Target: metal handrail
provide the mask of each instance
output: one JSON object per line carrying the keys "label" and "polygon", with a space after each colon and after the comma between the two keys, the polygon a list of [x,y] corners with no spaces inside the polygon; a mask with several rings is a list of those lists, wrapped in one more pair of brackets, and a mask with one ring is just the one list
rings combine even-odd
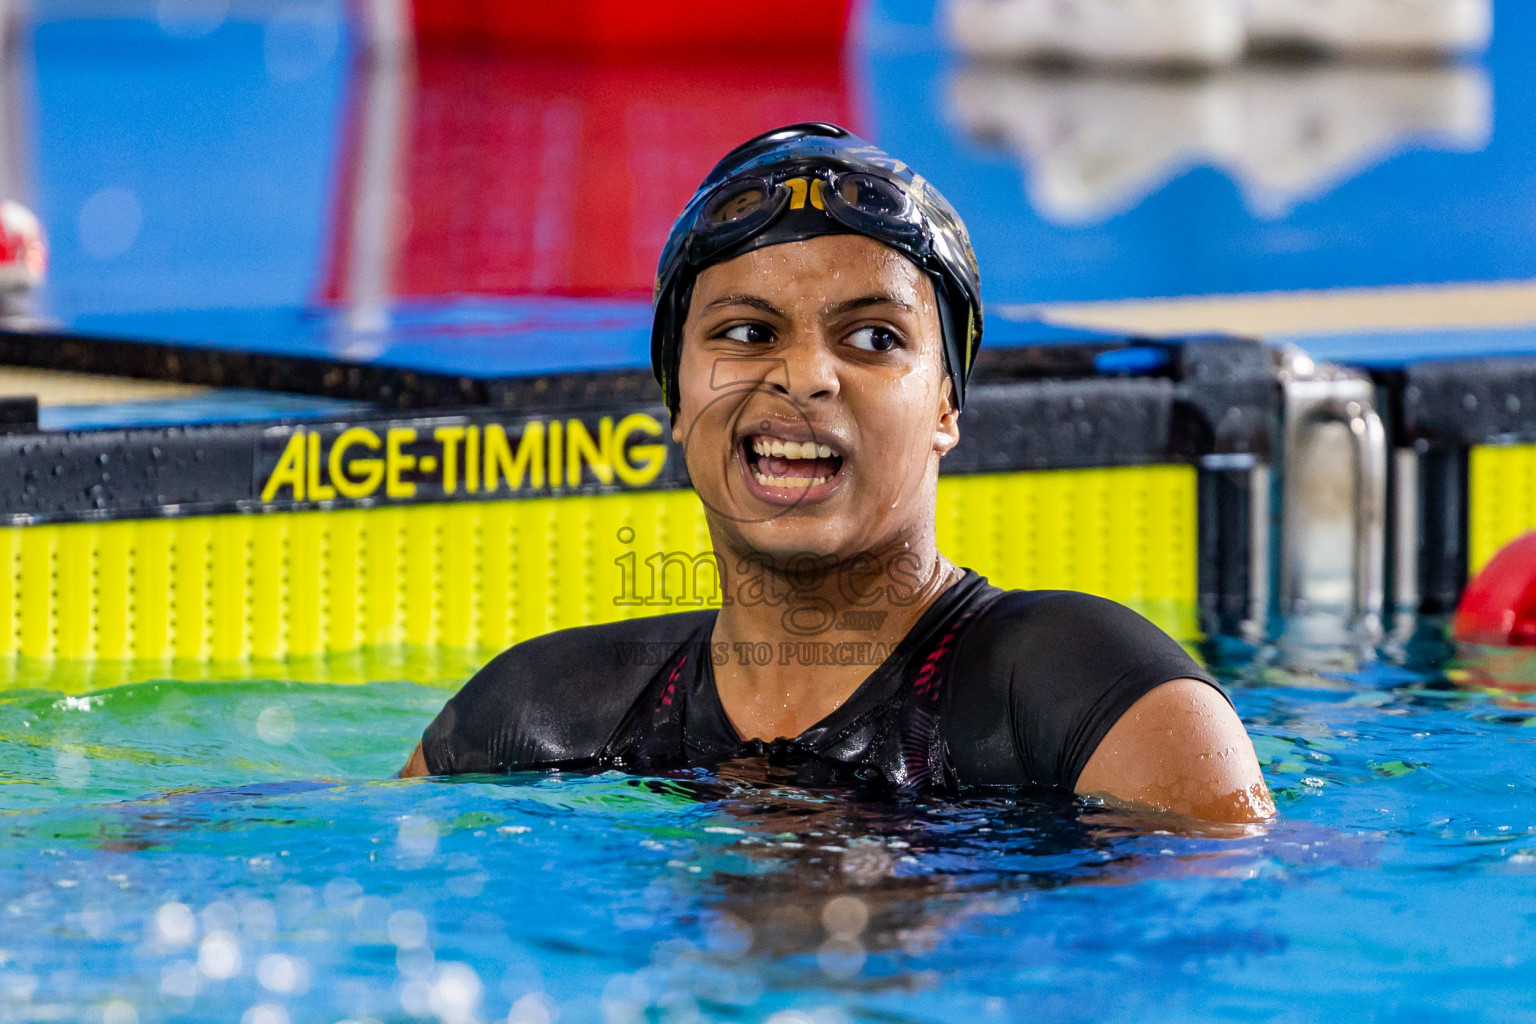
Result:
{"label": "metal handrail", "polygon": [[1307,435],[1318,426],[1327,423],[1342,423],[1348,430],[1354,474],[1352,594],[1349,611],[1356,624],[1380,624],[1385,598],[1386,516],[1389,455],[1384,424],[1374,405],[1370,380],[1323,368],[1321,372],[1286,382],[1285,468],[1283,482],[1280,595],[1284,614],[1303,610],[1301,553],[1303,546],[1298,519],[1305,496],[1299,492],[1296,469]]}

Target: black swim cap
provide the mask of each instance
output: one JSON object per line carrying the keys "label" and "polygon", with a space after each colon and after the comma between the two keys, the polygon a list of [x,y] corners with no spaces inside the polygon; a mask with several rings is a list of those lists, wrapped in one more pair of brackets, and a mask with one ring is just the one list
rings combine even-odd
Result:
{"label": "black swim cap", "polygon": [[668,408],[675,417],[680,402],[677,378],[682,332],[695,279],[704,268],[761,247],[830,234],[862,234],[897,250],[923,269],[933,283],[940,316],[946,366],[952,380],[955,406],[962,407],[965,387],[982,334],[979,269],[967,232],[955,209],[923,177],[868,142],[835,125],[811,121],[767,132],[733,149],[710,171],[675,223],[658,264],[653,303],[652,364]]}

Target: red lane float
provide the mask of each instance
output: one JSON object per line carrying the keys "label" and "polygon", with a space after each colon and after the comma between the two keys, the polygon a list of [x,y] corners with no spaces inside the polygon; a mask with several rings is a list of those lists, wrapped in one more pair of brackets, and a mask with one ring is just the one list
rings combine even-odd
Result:
{"label": "red lane float", "polygon": [[1500,550],[1468,585],[1462,597],[1454,620],[1453,635],[1458,640],[1475,643],[1512,646],[1536,646],[1536,531],[1518,538]]}
{"label": "red lane float", "polygon": [[22,292],[36,287],[43,279],[47,265],[47,246],[40,223],[32,211],[14,200],[7,199],[0,202],[0,292]]}

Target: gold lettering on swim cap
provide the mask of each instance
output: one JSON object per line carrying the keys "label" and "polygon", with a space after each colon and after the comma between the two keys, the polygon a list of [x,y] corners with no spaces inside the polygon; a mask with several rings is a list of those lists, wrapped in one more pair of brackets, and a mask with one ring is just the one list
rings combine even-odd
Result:
{"label": "gold lettering on swim cap", "polygon": [[808,199],[812,207],[819,210],[825,210],[823,192],[824,182],[819,178],[808,179],[804,177],[793,177],[785,180],[783,184],[791,190],[789,209],[799,210],[804,208]]}

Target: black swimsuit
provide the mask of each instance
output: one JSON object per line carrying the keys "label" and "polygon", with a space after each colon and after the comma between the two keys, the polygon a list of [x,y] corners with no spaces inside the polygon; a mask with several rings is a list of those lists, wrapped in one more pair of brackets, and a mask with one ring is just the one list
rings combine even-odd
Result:
{"label": "black swimsuit", "polygon": [[[516,645],[489,663],[452,699],[423,735],[423,752],[433,775],[554,767],[610,768],[649,773],[710,766],[748,755],[794,765],[805,783],[851,782],[899,788],[952,791],[973,786],[1039,785],[1070,789],[1105,733],[1140,696],[1171,678],[1193,678],[1217,685],[1180,646],[1145,619],[1116,603],[1069,591],[1002,591],[968,569],[961,581],[942,594],[843,705],[795,738],[744,742],[731,724],[715,688],[713,662],[728,653],[710,642],[716,611],[683,613],[557,632]],[[867,644],[787,644],[773,654],[802,665],[821,657],[868,656]]]}

